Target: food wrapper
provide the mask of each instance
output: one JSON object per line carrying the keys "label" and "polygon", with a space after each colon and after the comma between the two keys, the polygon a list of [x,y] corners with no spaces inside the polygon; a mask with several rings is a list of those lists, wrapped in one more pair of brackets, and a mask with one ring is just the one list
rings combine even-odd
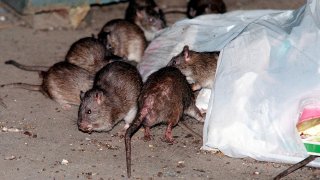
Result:
{"label": "food wrapper", "polygon": [[297,129],[298,131],[302,141],[308,153],[307,154],[320,156],[320,105],[318,106],[309,106],[304,108],[297,124]]}

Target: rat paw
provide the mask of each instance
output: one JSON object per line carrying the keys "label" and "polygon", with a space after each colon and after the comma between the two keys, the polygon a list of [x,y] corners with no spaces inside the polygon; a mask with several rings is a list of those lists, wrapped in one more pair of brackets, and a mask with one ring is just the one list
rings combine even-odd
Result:
{"label": "rat paw", "polygon": [[152,140],[152,137],[150,136],[144,136],[143,140],[146,142]]}
{"label": "rat paw", "polygon": [[116,133],[117,137],[118,135],[120,139],[121,139],[125,137],[126,129],[125,127],[124,129],[123,129]]}
{"label": "rat paw", "polygon": [[171,138],[163,137],[159,139],[161,139],[161,141],[162,141],[172,145],[172,144],[176,144],[177,142],[173,139],[175,138]]}
{"label": "rat paw", "polygon": [[123,139],[125,136],[125,132],[121,132],[123,131],[119,132],[118,131],[117,136],[119,136],[120,139]]}

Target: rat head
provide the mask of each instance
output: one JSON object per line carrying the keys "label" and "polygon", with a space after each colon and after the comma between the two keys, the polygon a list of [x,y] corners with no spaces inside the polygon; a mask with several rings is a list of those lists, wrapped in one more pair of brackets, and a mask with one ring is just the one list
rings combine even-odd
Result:
{"label": "rat head", "polygon": [[137,11],[136,14],[137,17],[135,21],[136,21],[135,23],[139,25],[144,29],[148,31],[155,32],[166,27],[166,24],[163,13],[159,7],[154,7],[148,6]]}
{"label": "rat head", "polygon": [[111,34],[111,32],[109,32],[101,31],[98,35],[98,37],[99,41],[103,43],[106,48],[106,56],[111,55],[109,54],[114,54],[114,50],[115,52],[113,45],[114,44],[113,41]]}
{"label": "rat head", "polygon": [[77,122],[79,130],[90,133],[93,131],[97,131],[99,132],[104,131],[108,131],[112,129],[114,123],[111,121],[110,112],[111,110],[106,101],[106,96],[103,90],[99,89],[91,89],[85,93],[81,92],[80,99],[81,97],[81,102],[78,113],[78,120]]}
{"label": "rat head", "polygon": [[171,59],[167,66],[172,66],[176,67],[181,70],[186,69],[187,69],[188,66],[192,64],[192,61],[193,51],[190,51],[188,45],[185,45],[183,48],[182,52],[175,56]]}
{"label": "rat head", "polygon": [[193,18],[200,15],[204,14],[221,13],[225,13],[226,11],[226,7],[223,1],[224,0],[190,0],[188,4],[188,7],[187,14],[189,18]]}

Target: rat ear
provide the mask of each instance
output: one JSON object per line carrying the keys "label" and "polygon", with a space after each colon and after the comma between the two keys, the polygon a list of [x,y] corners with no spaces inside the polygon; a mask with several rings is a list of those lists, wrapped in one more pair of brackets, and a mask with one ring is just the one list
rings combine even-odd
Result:
{"label": "rat ear", "polygon": [[190,53],[188,45],[185,45],[183,49],[184,58],[186,62],[190,60]]}
{"label": "rat ear", "polygon": [[144,16],[142,11],[144,10],[138,10],[137,9],[136,14],[139,19],[143,19],[143,15]]}
{"label": "rat ear", "polygon": [[108,40],[109,35],[110,37],[110,32],[105,32],[103,31],[99,33],[98,35],[98,39],[103,45],[107,45],[106,44]]}
{"label": "rat ear", "polygon": [[217,61],[218,61],[219,57],[219,51],[218,53],[214,53],[214,56]]}
{"label": "rat ear", "polygon": [[94,95],[95,100],[98,104],[99,106],[101,104],[102,100],[102,96],[101,92],[96,92],[95,97]]}
{"label": "rat ear", "polygon": [[196,10],[192,8],[190,8],[189,14],[191,18],[195,17],[196,15]]}
{"label": "rat ear", "polygon": [[85,93],[86,92],[80,91],[80,100],[82,101],[84,99]]}
{"label": "rat ear", "polygon": [[208,5],[205,9],[205,13],[207,14],[212,13],[212,6],[213,5],[209,4]]}
{"label": "rat ear", "polygon": [[160,8],[157,6],[153,8],[155,12],[156,11],[158,14],[160,12]]}

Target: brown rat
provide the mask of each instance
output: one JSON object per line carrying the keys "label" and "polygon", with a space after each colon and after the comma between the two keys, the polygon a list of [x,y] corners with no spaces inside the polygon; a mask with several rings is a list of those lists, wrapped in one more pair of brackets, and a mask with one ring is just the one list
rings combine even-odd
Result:
{"label": "brown rat", "polygon": [[177,124],[184,114],[191,116],[200,121],[203,121],[203,117],[198,109],[195,105],[195,99],[192,90],[185,77],[180,71],[180,70],[174,67],[164,67],[150,75],[142,88],[142,90],[138,100],[138,113],[130,126],[127,130],[125,136],[126,156],[128,177],[131,177],[131,137],[138,129],[142,125],[145,127],[144,140],[151,140],[150,128],[155,125],[164,122],[168,124],[165,132],[164,141],[171,143],[174,141],[172,134],[172,128]]}
{"label": "brown rat", "polygon": [[222,1],[224,0],[190,0],[187,7],[187,15],[189,18],[193,18],[200,15],[204,14],[217,13],[225,13],[226,11],[226,7],[224,2]]}
{"label": "brown rat", "polygon": [[153,40],[157,31],[166,27],[166,22],[164,14],[160,8],[157,5],[154,0],[130,0],[125,15],[125,19],[136,24],[142,29],[147,40],[148,41],[149,41]]}
{"label": "brown rat", "polygon": [[21,88],[29,90],[39,91],[46,95],[55,101],[62,105],[63,108],[66,109],[71,107],[71,105],[80,105],[80,91],[86,91],[92,87],[93,81],[93,76],[89,72],[84,69],[70,63],[63,61],[57,63],[50,67],[48,71],[41,71],[41,75],[43,79],[41,85],[34,85],[23,83],[14,83],[1,85],[1,87],[14,87]]}
{"label": "brown rat", "polygon": [[84,132],[101,131],[109,131],[120,121],[124,119],[126,124],[125,129],[126,129],[135,117],[137,110],[137,100],[141,90],[142,84],[142,79],[136,67],[125,62],[117,61],[107,65],[98,72],[95,79],[93,88],[86,92],[81,94],[81,104],[78,113],[78,126],[80,130]]}
{"label": "brown rat", "polygon": [[111,55],[112,54],[107,51],[105,46],[97,39],[93,37],[85,37],[80,39],[73,43],[69,49],[65,58],[67,62],[71,63],[83,68],[92,73],[96,73],[98,71],[108,63],[109,63],[109,59],[105,58],[111,56]]}
{"label": "brown rat", "polygon": [[99,40],[106,46],[107,50],[113,54],[121,57],[125,59],[139,63],[141,60],[147,45],[147,42],[143,32],[137,25],[126,20],[120,19],[115,19],[106,23],[101,30],[98,35]]}
{"label": "brown rat", "polygon": [[217,61],[219,56],[219,52],[218,51],[208,52],[198,52],[190,50],[188,46],[187,45],[183,48],[182,52],[172,58],[168,64],[168,66],[172,66],[176,67],[181,70],[182,73],[186,76],[188,80],[191,85],[193,82],[192,88],[194,91],[199,89],[202,88],[212,88],[213,83],[217,66]]}
{"label": "brown rat", "polygon": [[[111,61],[115,59],[116,60],[120,58],[115,56],[110,53],[110,52],[106,50],[105,46],[100,41],[93,37],[85,37],[78,40],[71,45],[66,55],[65,60],[66,61],[70,63],[78,66],[84,69],[85,69],[91,73],[94,74],[104,66]],[[13,60],[9,60],[4,63],[13,65],[18,68],[29,71],[46,71],[51,67],[41,66],[29,66],[21,64]]]}
{"label": "brown rat", "polygon": [[71,45],[66,56],[65,61],[57,63],[50,67],[38,66],[26,66],[11,60],[4,62],[7,64],[11,64],[21,69],[32,71],[38,71],[43,79],[41,85],[32,85],[24,83],[15,83],[3,85],[1,87],[15,87],[40,91],[63,106],[64,110],[68,108],[72,105],[80,105],[80,91],[86,91],[92,87],[94,76],[98,70],[99,70],[105,65],[115,60],[121,60],[121,57],[116,57],[107,51],[104,45],[100,41],[93,37],[86,37],[78,40]]}

